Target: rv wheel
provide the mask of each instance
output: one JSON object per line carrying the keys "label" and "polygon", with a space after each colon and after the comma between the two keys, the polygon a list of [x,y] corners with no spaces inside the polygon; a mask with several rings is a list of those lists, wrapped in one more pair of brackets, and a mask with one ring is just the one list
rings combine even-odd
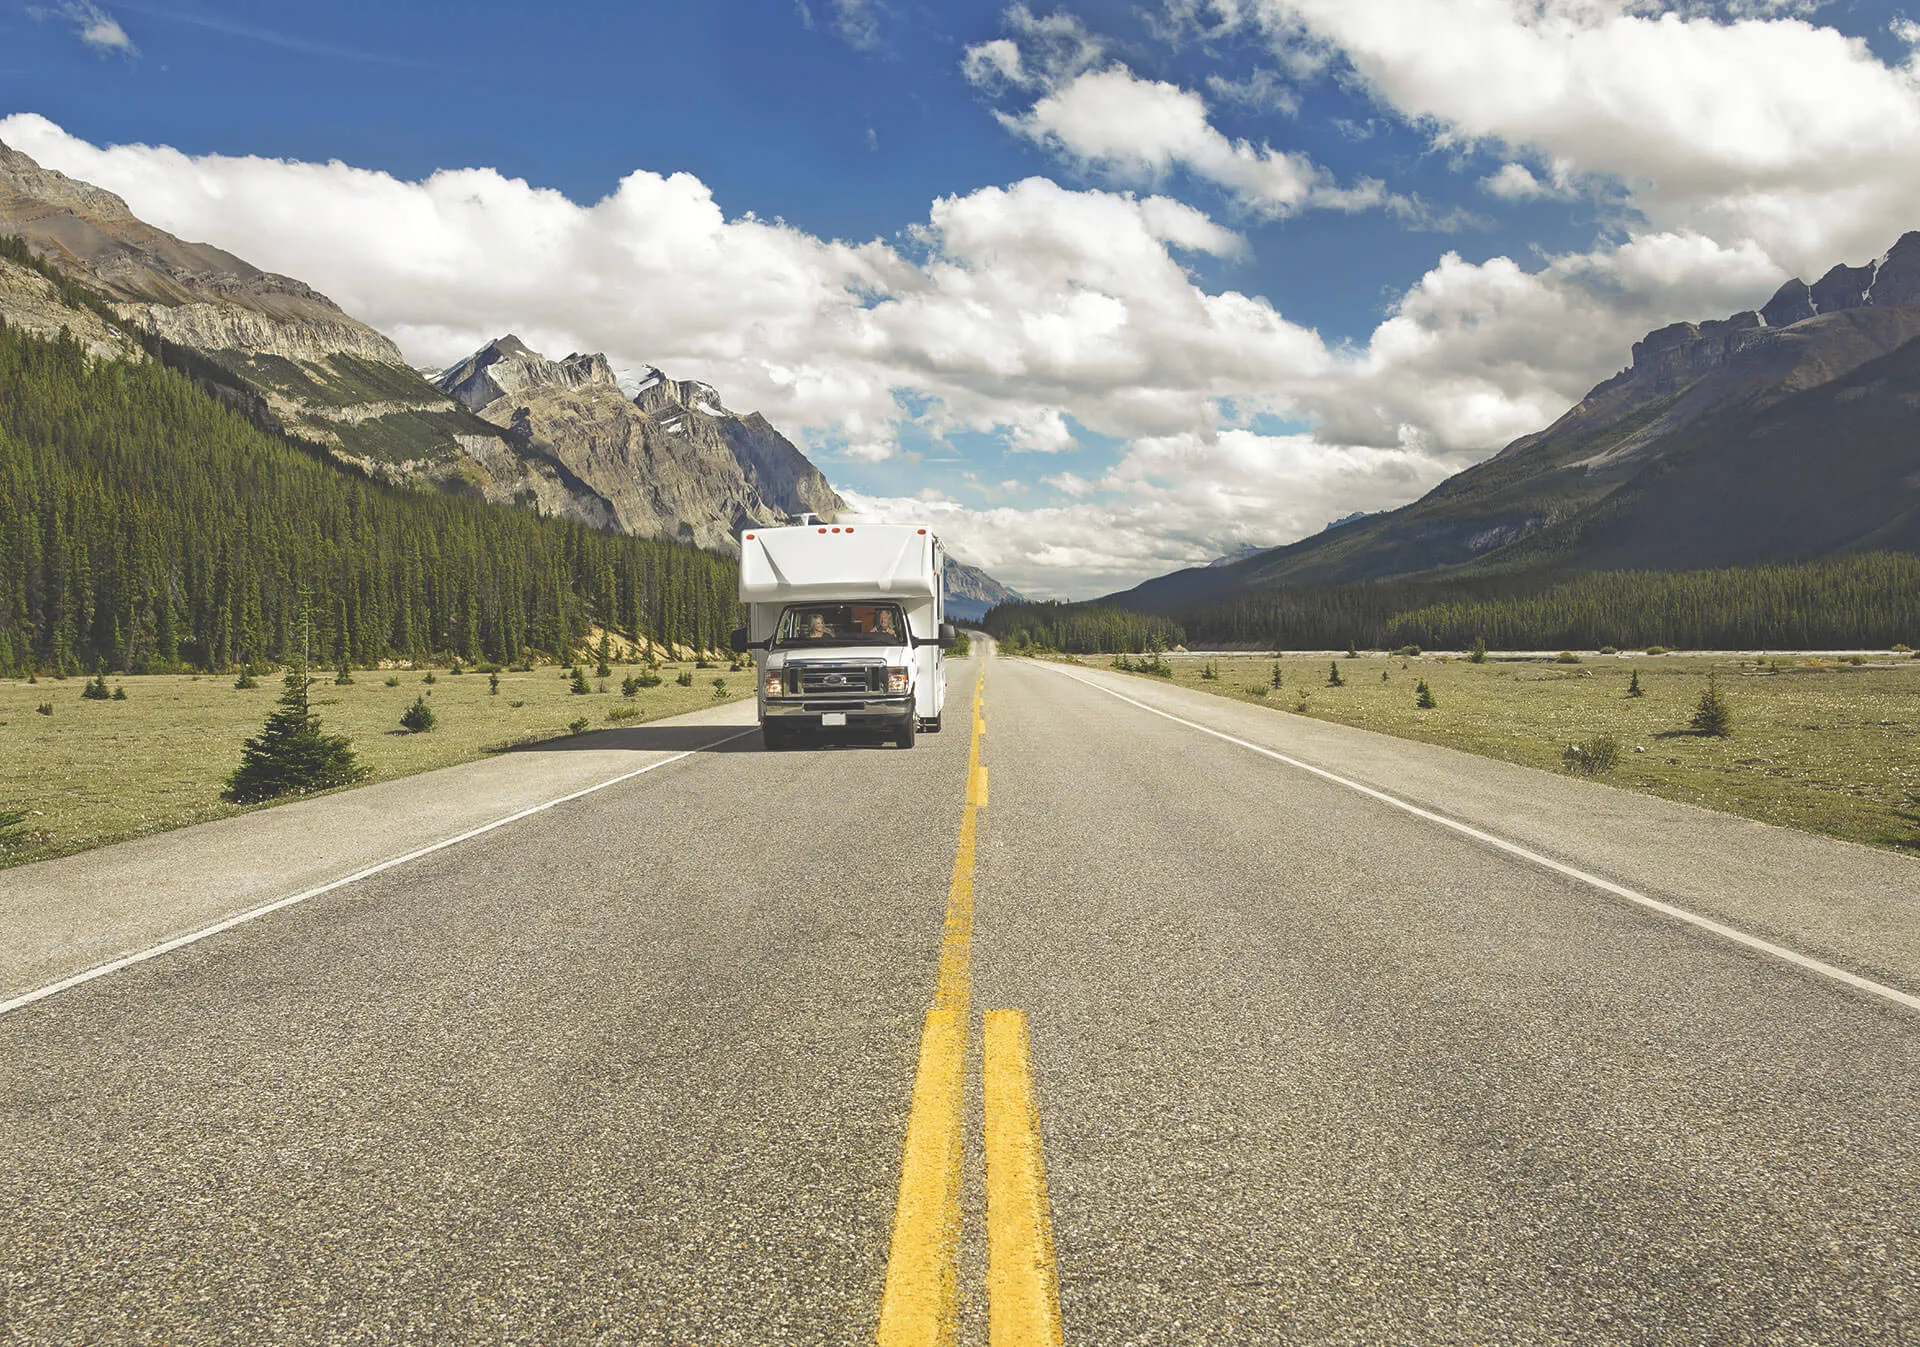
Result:
{"label": "rv wheel", "polygon": [[915,717],[909,716],[902,724],[895,736],[895,741],[900,748],[911,749],[915,742],[915,729],[916,721]]}

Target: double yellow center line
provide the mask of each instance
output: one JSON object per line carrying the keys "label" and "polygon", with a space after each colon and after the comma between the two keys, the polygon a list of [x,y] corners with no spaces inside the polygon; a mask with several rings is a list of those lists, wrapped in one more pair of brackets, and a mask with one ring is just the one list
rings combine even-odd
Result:
{"label": "double yellow center line", "polygon": [[[879,1347],[948,1347],[956,1332],[964,1082],[970,1022],[973,891],[978,812],[988,801],[988,773],[981,761],[984,668],[975,686],[965,800],[948,897],[936,995],[925,1021],[906,1140],[898,1202],[877,1334]],[[1062,1340],[1038,1114],[1032,1083],[1026,1016],[1019,1010],[992,1010],[984,1018],[984,1079],[988,1250],[989,1341],[992,1347],[1060,1344]]]}

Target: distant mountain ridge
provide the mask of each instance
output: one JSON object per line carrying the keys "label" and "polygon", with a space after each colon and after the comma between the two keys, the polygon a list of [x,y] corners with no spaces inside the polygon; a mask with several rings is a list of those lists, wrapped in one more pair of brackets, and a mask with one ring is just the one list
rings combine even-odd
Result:
{"label": "distant mountain ridge", "polygon": [[1721,320],[1673,324],[1649,333],[1632,347],[1631,362],[1543,431],[1523,437],[1414,502],[1227,565],[1174,572],[1108,599],[1141,609],[1184,609],[1279,585],[1467,576],[1543,568],[1680,568],[1790,561],[1872,548],[1920,549],[1920,437],[1910,433],[1920,401],[1920,296],[1920,232],[1906,234],[1881,258],[1865,266],[1835,266],[1813,284],[1790,280],[1762,307]]}
{"label": "distant mountain ridge", "polygon": [[950,618],[961,621],[976,622],[999,603],[1024,601],[1024,596],[998,581],[979,568],[960,562],[949,553],[946,557],[943,579],[944,605]]}
{"label": "distant mountain ridge", "polygon": [[472,413],[505,432],[515,444],[556,464],[594,505],[594,524],[644,536],[676,536],[713,550],[731,550],[742,527],[777,523],[804,512],[833,513],[846,505],[815,466],[758,413],[741,416],[726,409],[717,390],[703,383],[672,380],[657,369],[647,369],[630,399],[603,354],[576,354],[552,361],[509,333],[439,374],[434,385]]}

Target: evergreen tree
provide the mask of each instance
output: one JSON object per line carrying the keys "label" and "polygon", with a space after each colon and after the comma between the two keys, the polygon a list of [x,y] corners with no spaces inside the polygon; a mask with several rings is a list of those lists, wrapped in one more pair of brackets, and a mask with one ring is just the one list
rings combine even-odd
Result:
{"label": "evergreen tree", "polygon": [[[612,652],[610,633],[603,627],[597,649],[597,663],[595,676],[602,679],[610,677]],[[609,584],[611,575],[609,570]]]}
{"label": "evergreen tree", "polygon": [[1486,662],[1488,651],[1487,644],[1483,636],[1476,634],[1469,655],[1470,662],[1480,664]]}
{"label": "evergreen tree", "polygon": [[1344,686],[1345,682],[1338,665],[1337,660],[1331,663],[1327,686],[1332,687]]}
{"label": "evergreen tree", "polygon": [[112,700],[119,700],[123,701],[128,700],[127,694],[123,685],[116,685],[112,695]]}
{"label": "evergreen tree", "polygon": [[489,677],[489,695],[498,695],[501,682],[498,672],[490,672]]}
{"label": "evergreen tree", "polygon": [[1716,673],[1710,673],[1690,722],[1693,732],[1704,736],[1725,737],[1731,735],[1733,720],[1730,704],[1718,686]]}
{"label": "evergreen tree", "polygon": [[111,692],[106,682],[104,674],[98,674],[84,685],[81,696],[85,699],[94,700],[108,700],[111,696]]}
{"label": "evergreen tree", "polygon": [[1416,692],[1416,708],[1421,709],[1433,709],[1437,708],[1437,702],[1427,682],[1423,679],[1417,683]]}
{"label": "evergreen tree", "polygon": [[428,732],[434,729],[437,722],[437,716],[423,693],[419,694],[403,713],[400,722],[403,728],[414,733]]}
{"label": "evergreen tree", "polygon": [[1277,661],[1272,664],[1270,679],[1270,688],[1279,689],[1283,687],[1283,674],[1282,665]]}
{"label": "evergreen tree", "polygon": [[588,695],[592,690],[584,673],[580,667],[576,666],[571,669],[570,686],[570,693],[574,695]]}
{"label": "evergreen tree", "polygon": [[1349,639],[1347,650],[1347,657],[1350,659],[1357,659],[1358,655],[1357,646],[1353,640]]}
{"label": "evergreen tree", "polygon": [[347,657],[343,654],[340,660],[334,679],[334,684],[339,686],[352,685],[354,681]]}
{"label": "evergreen tree", "polygon": [[261,733],[245,742],[240,764],[231,776],[223,798],[239,803],[253,803],[281,796],[328,789],[363,779],[369,771],[358,763],[347,737],[324,735],[318,717],[309,709],[308,680],[304,665],[288,671],[278,706],[269,716]]}
{"label": "evergreen tree", "polygon": [[1627,698],[1639,698],[1645,696],[1640,684],[1637,668],[1632,671],[1629,686],[1625,694]]}
{"label": "evergreen tree", "polygon": [[259,685],[250,661],[242,667],[241,671],[234,684],[235,689],[245,690],[257,688]]}

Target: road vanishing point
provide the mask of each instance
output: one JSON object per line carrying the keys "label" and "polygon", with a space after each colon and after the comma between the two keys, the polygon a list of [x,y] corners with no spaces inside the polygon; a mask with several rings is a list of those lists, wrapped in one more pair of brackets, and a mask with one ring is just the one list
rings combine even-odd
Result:
{"label": "road vanishing point", "polygon": [[0,873],[0,1343],[894,1343],[899,1344],[1920,1343],[1920,861],[1094,669],[996,657],[949,661],[946,727],[909,750],[849,745],[766,752],[746,703],[518,752]]}

